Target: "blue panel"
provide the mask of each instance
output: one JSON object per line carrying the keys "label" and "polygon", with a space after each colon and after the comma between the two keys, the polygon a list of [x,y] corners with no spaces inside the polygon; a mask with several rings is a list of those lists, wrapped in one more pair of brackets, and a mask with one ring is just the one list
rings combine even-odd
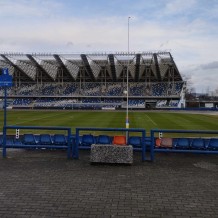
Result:
{"label": "blue panel", "polygon": [[82,140],[81,145],[84,146],[92,146],[90,145],[95,144],[95,140],[94,136],[90,134],[91,135],[84,135],[82,136]]}
{"label": "blue panel", "polygon": [[9,75],[9,71],[8,68],[3,68],[2,70],[2,74],[5,76]]}
{"label": "blue panel", "polygon": [[39,139],[39,143],[43,145],[51,145],[52,143],[51,136],[48,134],[41,134]]}
{"label": "blue panel", "polygon": [[176,148],[183,149],[189,149],[190,147],[190,143],[189,139],[185,138],[179,138],[175,146]]}
{"label": "blue panel", "polygon": [[134,147],[141,147],[141,137],[137,136],[131,136],[130,138],[129,136],[128,143],[128,144],[133,146]]}
{"label": "blue panel", "polygon": [[218,150],[218,139],[217,138],[214,138],[210,139],[208,146],[208,149],[213,150]]}
{"label": "blue panel", "polygon": [[36,143],[36,142],[35,138],[33,134],[24,134],[23,137],[23,142],[24,144],[28,144],[35,145]]}
{"label": "blue panel", "polygon": [[107,135],[99,135],[97,138],[97,144],[111,144],[111,138]]}
{"label": "blue panel", "polygon": [[66,145],[67,143],[65,136],[66,135],[60,134],[55,134],[53,140],[54,138],[54,144],[61,145]]}
{"label": "blue panel", "polygon": [[0,87],[11,87],[12,85],[12,77],[13,76],[9,75],[8,68],[3,68],[2,71],[2,75],[0,75]]}
{"label": "blue panel", "polygon": [[191,147],[193,149],[205,149],[205,143],[204,139],[200,138],[196,138],[192,140]]}

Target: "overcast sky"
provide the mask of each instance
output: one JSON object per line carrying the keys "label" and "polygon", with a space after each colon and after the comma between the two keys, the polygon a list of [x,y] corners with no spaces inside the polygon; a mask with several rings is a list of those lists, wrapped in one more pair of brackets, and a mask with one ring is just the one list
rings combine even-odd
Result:
{"label": "overcast sky", "polygon": [[0,52],[60,52],[65,53],[105,51],[127,51],[128,47],[128,17],[131,17],[129,26],[130,40],[130,51],[170,51],[176,63],[181,74],[189,78],[198,92],[204,92],[209,89],[211,91],[218,87],[218,0],[0,0],[0,25],[1,29],[0,40]]}

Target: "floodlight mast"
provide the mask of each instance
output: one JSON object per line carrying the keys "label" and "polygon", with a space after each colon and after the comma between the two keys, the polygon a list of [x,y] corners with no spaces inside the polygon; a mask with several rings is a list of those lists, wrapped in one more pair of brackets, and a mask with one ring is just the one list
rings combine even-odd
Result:
{"label": "floodlight mast", "polygon": [[127,93],[127,98],[126,113],[126,128],[129,128],[129,107],[128,109],[129,105],[129,101],[128,103],[129,97],[129,87],[128,83],[129,77],[128,79],[129,71],[128,73],[129,69],[129,22],[131,17],[128,17],[128,49],[127,54],[128,58],[127,67],[127,74],[126,78],[127,86],[126,95]]}

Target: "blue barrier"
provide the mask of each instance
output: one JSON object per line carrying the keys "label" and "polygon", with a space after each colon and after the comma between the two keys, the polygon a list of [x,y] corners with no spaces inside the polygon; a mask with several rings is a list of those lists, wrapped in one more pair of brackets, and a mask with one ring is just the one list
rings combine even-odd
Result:
{"label": "blue barrier", "polygon": [[[30,148],[34,149],[38,148],[55,149],[66,149],[67,151],[67,158],[71,158],[72,153],[71,136],[71,128],[65,127],[51,127],[31,126],[7,126],[3,127],[5,133],[6,133],[3,137],[3,141],[2,145],[3,151],[3,157],[7,157],[6,150],[8,148],[21,148],[26,149]],[[24,134],[25,136],[25,141],[24,143],[18,140],[12,141],[14,140],[8,140],[7,137],[7,130],[9,129],[13,129],[42,130],[50,130],[67,131],[67,139],[65,145],[62,138],[61,140],[57,133],[57,140],[55,135],[54,137],[54,142],[53,144],[50,138],[48,141],[49,134],[44,134],[40,135],[38,143],[37,140],[36,142],[34,135],[32,139],[30,136],[34,134]]]}
{"label": "blue barrier", "polygon": [[[151,147],[153,148],[153,152],[151,153],[158,152],[164,152],[185,153],[192,153],[213,154],[218,154],[218,131],[209,130],[171,130],[155,129],[157,130],[152,130],[150,131],[151,139]],[[175,143],[174,145],[173,143],[171,148],[167,147],[168,148],[161,147],[163,148],[155,147],[155,133],[174,133],[178,134],[179,133],[183,133],[188,134],[186,133],[197,134],[209,134],[209,135],[213,134],[217,134],[217,138],[191,137],[193,138],[181,137],[177,137],[177,142],[175,139]]]}
{"label": "blue barrier", "polygon": [[[132,144],[134,151],[140,151],[142,154],[142,161],[146,161],[146,153],[148,149],[150,153],[150,160],[153,161],[155,152],[166,152],[191,153],[218,154],[218,135],[218,131],[196,130],[167,130],[159,129],[151,130],[150,138],[146,136],[146,130],[139,128],[132,128],[128,129],[124,128],[104,128],[82,127],[76,128],[76,132],[73,144],[71,141],[73,138],[71,134],[71,128],[65,127],[52,127],[30,126],[5,126],[3,130],[6,134],[0,137],[0,144],[2,144],[3,152],[3,157],[6,157],[6,152],[7,148],[23,148],[25,149],[30,148],[34,149],[38,148],[53,149],[66,149],[68,158],[74,157],[72,158],[79,159],[79,149],[90,148],[90,144],[98,143],[103,144],[112,144],[111,137],[106,135],[100,135],[97,137],[90,135],[85,135],[91,137],[84,137],[84,143],[87,143],[88,146],[79,147],[80,144],[84,136],[80,136],[81,131],[94,131],[119,132],[126,132],[127,136],[127,144]],[[217,138],[212,137],[206,138],[202,137],[192,138],[182,137],[172,138],[172,147],[155,147],[155,133],[167,133],[178,134],[182,133],[201,134],[212,134],[217,135]],[[17,140],[13,140],[7,137],[7,130],[9,129],[53,130],[67,131],[67,139],[61,134],[55,134],[51,140],[50,134],[43,134],[39,135],[37,139],[35,135],[31,134],[23,134],[24,141]],[[129,132],[137,132],[141,134],[140,136],[129,136]]]}
{"label": "blue barrier", "polygon": [[[118,132],[125,132],[128,134],[131,132],[136,132],[141,133],[142,140],[141,141],[141,149],[137,149],[140,150],[142,153],[142,161],[145,161],[146,159],[146,154],[145,137],[146,133],[145,129],[135,128],[128,128],[130,129],[124,128],[102,128],[84,127],[86,128],[80,127],[82,128],[78,127],[80,128],[76,128],[76,133],[75,144],[73,147],[73,157],[77,159],[79,158],[79,150],[80,136],[80,132],[83,131],[101,131]],[[152,147],[150,147],[151,152],[150,153],[150,158],[151,162],[153,160],[152,155]]]}

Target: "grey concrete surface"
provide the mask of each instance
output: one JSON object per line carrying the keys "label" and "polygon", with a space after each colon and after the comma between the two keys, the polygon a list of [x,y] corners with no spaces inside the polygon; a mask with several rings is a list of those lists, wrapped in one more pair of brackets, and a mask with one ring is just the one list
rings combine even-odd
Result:
{"label": "grey concrete surface", "polygon": [[112,217],[158,217],[175,218],[200,217],[205,218],[209,217],[214,218],[218,217],[218,155],[170,154],[156,154],[156,159],[154,163],[146,162],[141,162],[141,153],[134,153],[134,161],[133,165],[107,164],[90,165],[90,151],[80,151],[80,160],[66,160],[66,152],[56,151],[39,151],[12,150],[8,149],[7,158],[0,157],[0,217],[23,218],[29,217],[33,218],[44,217],[97,217],[101,218]]}

